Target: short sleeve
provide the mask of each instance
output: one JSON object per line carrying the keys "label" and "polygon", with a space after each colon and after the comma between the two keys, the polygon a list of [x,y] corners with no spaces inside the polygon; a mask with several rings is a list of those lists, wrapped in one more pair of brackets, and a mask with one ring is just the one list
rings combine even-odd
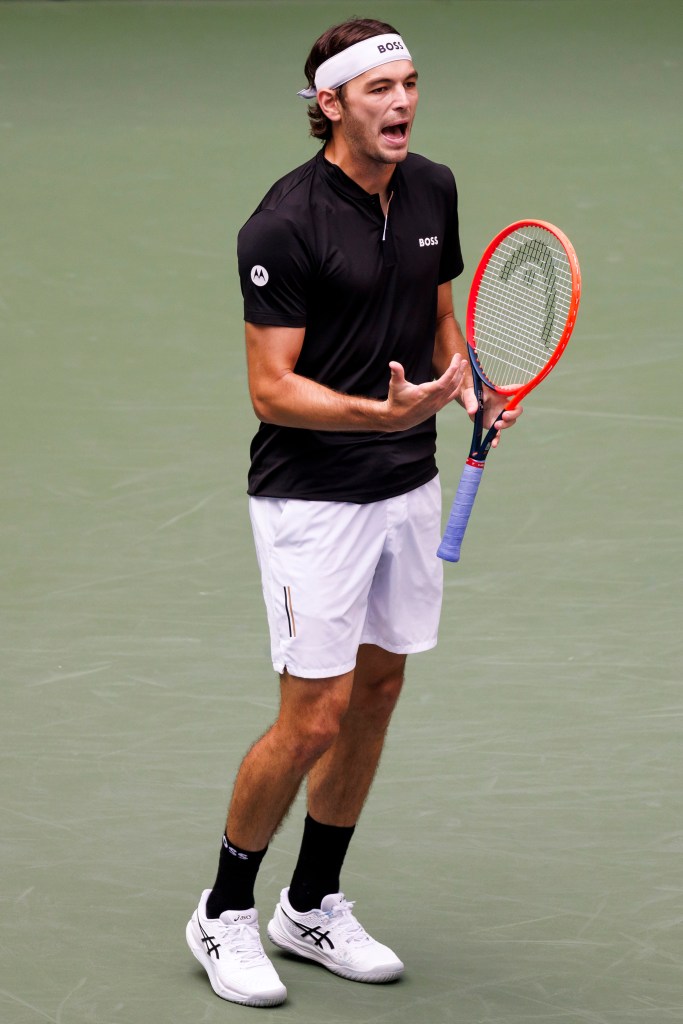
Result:
{"label": "short sleeve", "polygon": [[292,327],[306,326],[308,298],[311,286],[311,259],[306,247],[291,222],[271,210],[262,210],[254,214],[241,230],[238,237],[238,263],[241,287],[244,303],[244,320],[257,324]]}
{"label": "short sleeve", "polygon": [[438,284],[441,284],[454,279],[462,273],[464,266],[459,235],[458,202],[457,187],[451,171],[444,166],[443,170],[447,172],[446,189],[446,221],[443,247],[441,253]]}

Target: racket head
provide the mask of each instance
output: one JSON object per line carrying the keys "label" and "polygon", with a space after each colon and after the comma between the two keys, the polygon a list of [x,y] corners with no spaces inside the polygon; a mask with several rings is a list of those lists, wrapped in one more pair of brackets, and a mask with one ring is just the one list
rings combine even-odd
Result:
{"label": "racket head", "polygon": [[568,238],[555,225],[539,220],[520,220],[506,227],[489,244],[478,265],[469,294],[466,323],[466,337],[476,371],[487,385],[502,394],[513,396],[506,408],[512,408],[546,376],[559,360],[570,338],[578,312],[581,290],[581,278],[578,258]]}

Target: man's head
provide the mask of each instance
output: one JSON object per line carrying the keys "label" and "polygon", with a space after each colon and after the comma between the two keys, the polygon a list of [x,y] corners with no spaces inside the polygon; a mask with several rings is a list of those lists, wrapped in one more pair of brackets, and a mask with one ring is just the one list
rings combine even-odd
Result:
{"label": "man's head", "polygon": [[[389,24],[372,19],[354,18],[329,29],[314,43],[305,65],[308,88],[298,95],[315,100],[309,107],[310,135],[325,142],[332,138],[333,124],[339,121],[334,106],[344,108],[346,83],[358,78],[364,81],[364,75],[374,69],[378,72],[372,78],[383,79],[382,68],[386,70],[386,77],[391,80],[405,79],[412,69],[410,56],[395,28]],[[357,45],[380,36],[390,36],[394,38],[381,41],[381,45]],[[392,65],[400,65],[400,75]],[[331,109],[330,102],[332,97],[336,102]]]}

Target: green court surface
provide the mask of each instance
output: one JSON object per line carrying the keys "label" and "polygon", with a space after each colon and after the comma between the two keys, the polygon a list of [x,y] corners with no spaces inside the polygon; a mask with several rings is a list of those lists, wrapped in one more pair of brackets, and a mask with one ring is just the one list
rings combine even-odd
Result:
{"label": "green court surface", "polygon": [[[683,1021],[683,657],[680,273],[675,241],[683,227],[682,71],[683,7],[678,1],[466,0],[462,2],[0,3],[0,302],[2,761],[1,783],[0,1020],[5,1024],[213,1024],[229,1020],[385,1024],[658,1024]],[[583,266],[584,296],[574,336],[559,368],[527,403],[524,418],[490,459],[459,566],[449,565],[440,647],[413,661],[378,779],[350,852],[343,884],[366,926],[406,960],[407,977],[394,987],[360,986],[273,953],[290,999],[278,1010],[247,1010],[218,1000],[184,943],[184,924],[214,874],[228,791],[243,751],[273,717],[277,698],[244,496],[248,446],[256,423],[247,398],[235,234],[273,180],[314,153],[298,90],[309,45],[328,25],[358,12],[389,20],[405,35],[420,73],[421,102],[413,148],[452,166],[459,184],[466,272],[455,288],[461,314],[474,265],[492,234],[524,215],[554,221],[571,237]],[[264,862],[257,898],[265,921],[293,866],[304,809],[299,801]],[[449,502],[471,432],[459,408],[441,413],[439,462]]]}

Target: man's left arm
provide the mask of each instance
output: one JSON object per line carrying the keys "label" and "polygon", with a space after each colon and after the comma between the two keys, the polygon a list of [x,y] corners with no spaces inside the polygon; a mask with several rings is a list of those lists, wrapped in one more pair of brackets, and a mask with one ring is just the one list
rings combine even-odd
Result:
{"label": "man's left arm", "polygon": [[[440,376],[455,354],[468,358],[466,341],[454,312],[452,296],[452,283],[448,281],[438,286],[437,309],[437,317],[433,361],[433,369],[436,376]],[[513,426],[522,411],[522,406],[510,411],[502,412],[506,404],[506,396],[500,395],[485,386],[484,391],[484,404],[485,412],[484,425],[486,429],[493,423],[499,431]],[[478,405],[473,385],[471,369],[466,374],[457,399],[473,421]],[[499,437],[495,437],[492,447],[497,446]]]}

